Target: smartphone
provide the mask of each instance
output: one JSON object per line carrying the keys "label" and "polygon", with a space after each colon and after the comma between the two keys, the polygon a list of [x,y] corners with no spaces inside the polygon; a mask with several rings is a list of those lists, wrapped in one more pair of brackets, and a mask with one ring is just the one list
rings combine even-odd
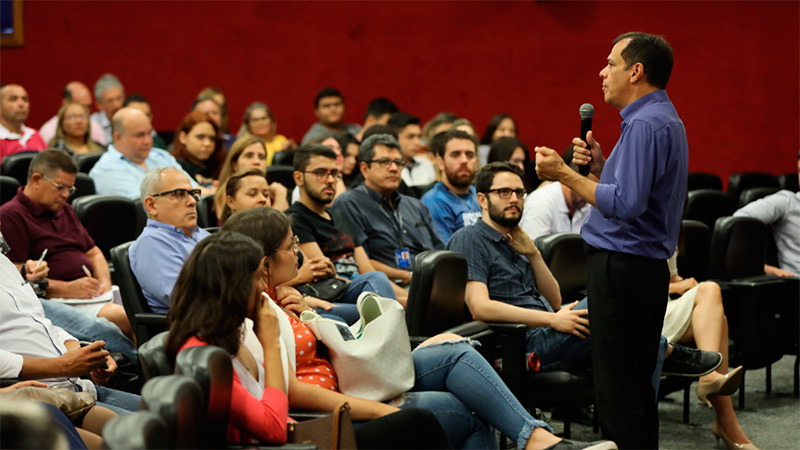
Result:
{"label": "smartphone", "polygon": [[[81,348],[85,347],[91,344],[92,344],[92,342],[86,341],[79,341],[79,344]],[[104,370],[108,370],[109,366],[107,360],[103,362],[103,363],[100,367],[104,369]],[[100,350],[104,349],[104,347],[101,347]]]}

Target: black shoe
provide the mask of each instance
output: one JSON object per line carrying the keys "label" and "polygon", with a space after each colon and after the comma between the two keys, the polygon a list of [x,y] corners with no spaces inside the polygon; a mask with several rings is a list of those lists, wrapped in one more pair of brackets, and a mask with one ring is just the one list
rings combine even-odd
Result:
{"label": "black shoe", "polygon": [[711,352],[685,347],[677,344],[673,344],[673,350],[669,357],[666,358],[663,363],[662,375],[668,375],[692,377],[698,377],[706,375],[715,370],[722,363],[722,355],[717,352]]}
{"label": "black shoe", "polygon": [[567,409],[561,408],[554,408],[551,416],[553,420],[558,420],[564,422],[567,418],[570,422],[592,427],[594,423],[593,407],[592,405],[582,408]]}
{"label": "black shoe", "polygon": [[617,445],[612,441],[600,441],[588,442],[576,441],[565,439],[563,439],[559,442],[546,448],[545,450],[580,450],[578,449],[587,450],[614,450],[618,449]]}

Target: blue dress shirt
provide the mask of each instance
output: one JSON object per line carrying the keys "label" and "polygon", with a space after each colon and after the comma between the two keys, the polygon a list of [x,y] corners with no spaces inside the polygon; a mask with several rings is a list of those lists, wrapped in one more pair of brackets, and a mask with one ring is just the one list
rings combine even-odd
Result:
{"label": "blue dress shirt", "polygon": [[141,287],[148,304],[153,312],[165,314],[171,305],[171,293],[183,264],[198,242],[211,234],[205,230],[196,226],[190,237],[185,235],[182,229],[148,218],[146,226],[129,250],[129,258],[132,270]]}
{"label": "blue dress shirt", "polygon": [[596,190],[596,203],[581,231],[583,239],[593,247],[655,259],[667,260],[672,254],[676,246],[687,189],[688,163],[688,145],[684,125],[664,90],[658,90],[631,103],[621,111],[621,135],[605,165]]}
{"label": "blue dress shirt", "polygon": [[452,234],[463,227],[471,225],[479,221],[482,215],[480,206],[477,201],[475,186],[470,186],[468,195],[458,195],[450,191],[443,182],[439,182],[422,196],[421,200],[428,208],[438,233],[444,242],[448,242]]}

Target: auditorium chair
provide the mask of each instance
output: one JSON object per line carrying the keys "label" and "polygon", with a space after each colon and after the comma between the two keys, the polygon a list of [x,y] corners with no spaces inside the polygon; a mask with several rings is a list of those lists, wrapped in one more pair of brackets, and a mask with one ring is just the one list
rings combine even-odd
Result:
{"label": "auditorium chair", "polygon": [[271,163],[271,166],[288,166],[293,167],[294,156],[295,154],[294,150],[285,150],[274,153]]}
{"label": "auditorium chair", "polygon": [[22,187],[27,183],[27,175],[29,166],[32,160],[39,152],[37,151],[26,151],[3,157],[0,166],[0,175],[9,176],[16,179]]}
{"label": "auditorium chair", "polygon": [[197,225],[202,228],[214,227],[218,225],[217,218],[213,210],[215,196],[213,193],[200,198],[196,203],[197,217]]}
{"label": "auditorium chair", "polygon": [[705,189],[701,189],[688,192],[688,194],[682,218],[688,220],[697,220],[703,222],[712,230],[716,221],[720,217],[732,215],[735,212],[738,198],[734,199],[730,194],[719,190]]}
{"label": "auditorium chair", "polygon": [[146,210],[143,204],[143,200],[140,198],[134,200],[134,204],[136,208],[136,237],[138,237],[146,226],[147,221],[148,217]]}
{"label": "auditorium chair", "polygon": [[85,154],[80,154],[75,157],[77,163],[79,168],[79,172],[86,174],[88,174],[93,167],[99,159],[105,152],[101,151],[99,152],[93,152]]}
{"label": "auditorium chair", "polygon": [[195,380],[185,375],[169,375],[154,378],[146,382],[142,389],[142,410],[151,411],[159,415],[166,424],[167,432],[168,448],[187,449],[195,449],[200,448],[200,439],[203,423],[204,398],[201,388]]}
{"label": "auditorium chair", "polygon": [[157,413],[150,411],[139,411],[134,413],[115,417],[106,424],[101,432],[105,446],[110,450],[151,449],[162,449],[169,448],[168,431],[166,422]]}
{"label": "auditorium chair", "polygon": [[563,304],[586,298],[588,260],[584,251],[584,241],[578,233],[555,233],[555,234],[539,236],[534,242],[554,277],[558,280]]}
{"label": "auditorium chair", "polygon": [[780,189],[787,190],[794,192],[800,191],[799,181],[797,173],[789,173],[778,176],[778,180]]}
{"label": "auditorium chair", "polygon": [[137,351],[142,374],[145,381],[158,376],[170,375],[174,373],[174,367],[167,355],[164,347],[169,331],[159,333],[149,340],[138,347]]}
{"label": "auditorium chair", "polygon": [[294,170],[292,166],[282,166],[273,164],[267,168],[266,176],[269,183],[278,182],[287,188],[288,192],[289,202],[291,199],[291,193],[295,186],[293,175]]}
{"label": "auditorium chair", "polygon": [[770,187],[779,188],[780,186],[776,176],[768,173],[754,172],[744,172],[730,175],[728,183],[727,191],[734,199],[738,200],[742,192],[748,189],[759,187]]}
{"label": "auditorium chair", "polygon": [[78,218],[97,246],[109,260],[111,248],[132,240],[137,237],[136,222],[136,210],[133,201],[125,197],[108,195],[90,195],[76,198],[72,206]]}
{"label": "auditorium chair", "polygon": [[21,185],[15,178],[8,176],[0,175],[0,205],[4,204],[9,201],[13,199],[16,195],[18,189]]}
{"label": "auditorium chair", "polygon": [[677,259],[678,274],[685,278],[694,277],[699,283],[707,279],[708,266],[711,237],[711,230],[705,223],[694,220],[682,220],[678,238]]}
{"label": "auditorium chair", "polygon": [[73,204],[75,199],[96,194],[95,185],[93,179],[89,177],[86,173],[82,173],[78,172],[76,176],[74,187],[76,188],[75,192],[69,196],[68,203]]}
{"label": "auditorium chair", "polygon": [[722,190],[722,182],[720,177],[716,174],[700,172],[689,172],[687,180],[687,190],[692,191],[702,189]]}
{"label": "auditorium chair", "polygon": [[750,203],[756,200],[766,197],[775,193],[779,191],[780,189],[776,187],[758,187],[756,188],[752,188],[742,191],[739,198],[738,207],[741,208]]}
{"label": "auditorium chair", "polygon": [[128,256],[129,248],[133,241],[119,245],[111,249],[111,260],[115,267],[112,277],[115,284],[119,286],[123,304],[127,315],[137,339],[138,346],[142,345],[156,335],[168,329],[166,315],[153,313],[149,307],[138,282],[132,271]]}

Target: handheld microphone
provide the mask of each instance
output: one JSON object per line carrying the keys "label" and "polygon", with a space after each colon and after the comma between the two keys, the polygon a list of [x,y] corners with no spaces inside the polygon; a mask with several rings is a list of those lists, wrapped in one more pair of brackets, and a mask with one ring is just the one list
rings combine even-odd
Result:
{"label": "handheld microphone", "polygon": [[[579,112],[581,119],[581,126],[580,137],[588,146],[587,134],[592,128],[592,119],[594,112],[594,106],[588,103],[585,103],[580,106]],[[584,176],[589,175],[589,164],[585,165],[579,167],[579,173]]]}

